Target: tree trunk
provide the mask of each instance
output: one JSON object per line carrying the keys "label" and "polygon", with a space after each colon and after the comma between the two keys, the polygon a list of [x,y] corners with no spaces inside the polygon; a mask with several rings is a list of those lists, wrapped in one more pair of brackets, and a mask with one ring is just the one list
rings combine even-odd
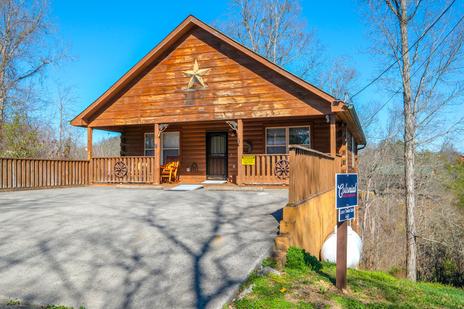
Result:
{"label": "tree trunk", "polygon": [[403,64],[402,69],[404,112],[404,149],[406,196],[406,228],[407,252],[406,256],[407,266],[407,278],[416,282],[416,231],[414,214],[415,206],[415,165],[415,117],[412,105],[410,75],[410,66],[408,36],[408,25],[407,4],[407,0],[401,0],[400,33],[401,31],[401,47],[403,56],[402,60]]}
{"label": "tree trunk", "polygon": [[4,100],[5,102],[5,97],[4,95],[0,93],[0,151],[3,150],[3,129],[5,118],[5,105]]}

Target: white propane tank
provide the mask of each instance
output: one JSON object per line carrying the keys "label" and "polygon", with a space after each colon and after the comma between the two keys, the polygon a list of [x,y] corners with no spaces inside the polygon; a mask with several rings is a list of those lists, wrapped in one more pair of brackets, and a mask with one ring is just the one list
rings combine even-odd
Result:
{"label": "white propane tank", "polygon": [[[347,268],[356,268],[359,264],[361,256],[362,246],[362,242],[360,236],[348,225],[347,236]],[[336,247],[337,241],[336,230],[335,226],[334,232],[329,235],[325,241],[322,247],[321,252],[321,257],[323,261],[327,261],[329,262],[336,263]]]}

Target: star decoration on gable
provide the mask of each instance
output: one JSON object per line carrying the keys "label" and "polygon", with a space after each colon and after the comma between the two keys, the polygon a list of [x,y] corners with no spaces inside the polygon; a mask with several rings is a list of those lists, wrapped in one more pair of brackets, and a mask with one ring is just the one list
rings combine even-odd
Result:
{"label": "star decoration on gable", "polygon": [[203,88],[207,87],[203,78],[204,76],[208,74],[211,69],[210,68],[204,69],[200,69],[199,66],[197,59],[195,59],[192,70],[184,71],[183,73],[188,77],[190,77],[190,79],[187,86],[188,89],[192,89],[196,83],[200,84]]}

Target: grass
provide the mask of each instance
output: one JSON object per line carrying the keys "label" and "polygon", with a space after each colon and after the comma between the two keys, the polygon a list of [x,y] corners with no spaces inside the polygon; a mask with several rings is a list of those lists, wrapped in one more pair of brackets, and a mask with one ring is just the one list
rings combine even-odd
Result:
{"label": "grass", "polygon": [[19,305],[21,304],[20,300],[16,299],[9,299],[7,303],[6,304],[6,305],[11,306],[15,305]]}
{"label": "grass", "polygon": [[252,287],[252,292],[230,304],[228,308],[302,308],[344,308],[464,308],[464,290],[440,284],[420,282],[416,283],[404,279],[400,279],[386,273],[360,270],[348,270],[348,288],[345,293],[341,293],[334,287],[335,265],[323,262],[319,270],[312,270],[318,268],[307,262],[304,268],[293,260],[290,265],[288,264],[280,276],[271,273],[266,275],[251,274],[247,281],[242,285],[241,290]]}
{"label": "grass", "polygon": [[[24,308],[33,309],[73,309],[75,308],[61,305],[51,305],[53,304],[45,305],[40,305],[22,304],[20,300],[16,299],[10,299],[5,303],[6,307],[2,307],[2,303],[0,303],[0,308],[9,308],[13,309],[17,308],[26,309]],[[80,306],[79,309],[87,309],[83,306]]]}

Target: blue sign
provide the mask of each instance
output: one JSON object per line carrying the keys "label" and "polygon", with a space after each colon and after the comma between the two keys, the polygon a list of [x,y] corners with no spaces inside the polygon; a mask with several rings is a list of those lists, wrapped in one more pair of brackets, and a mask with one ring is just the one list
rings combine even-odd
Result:
{"label": "blue sign", "polygon": [[355,172],[350,174],[336,174],[336,185],[335,189],[336,197],[336,208],[339,209],[347,207],[352,207],[358,205],[358,176]]}
{"label": "blue sign", "polygon": [[338,210],[338,222],[341,222],[350,220],[354,219],[355,215],[355,208],[353,207],[345,207],[347,208],[342,208]]}

